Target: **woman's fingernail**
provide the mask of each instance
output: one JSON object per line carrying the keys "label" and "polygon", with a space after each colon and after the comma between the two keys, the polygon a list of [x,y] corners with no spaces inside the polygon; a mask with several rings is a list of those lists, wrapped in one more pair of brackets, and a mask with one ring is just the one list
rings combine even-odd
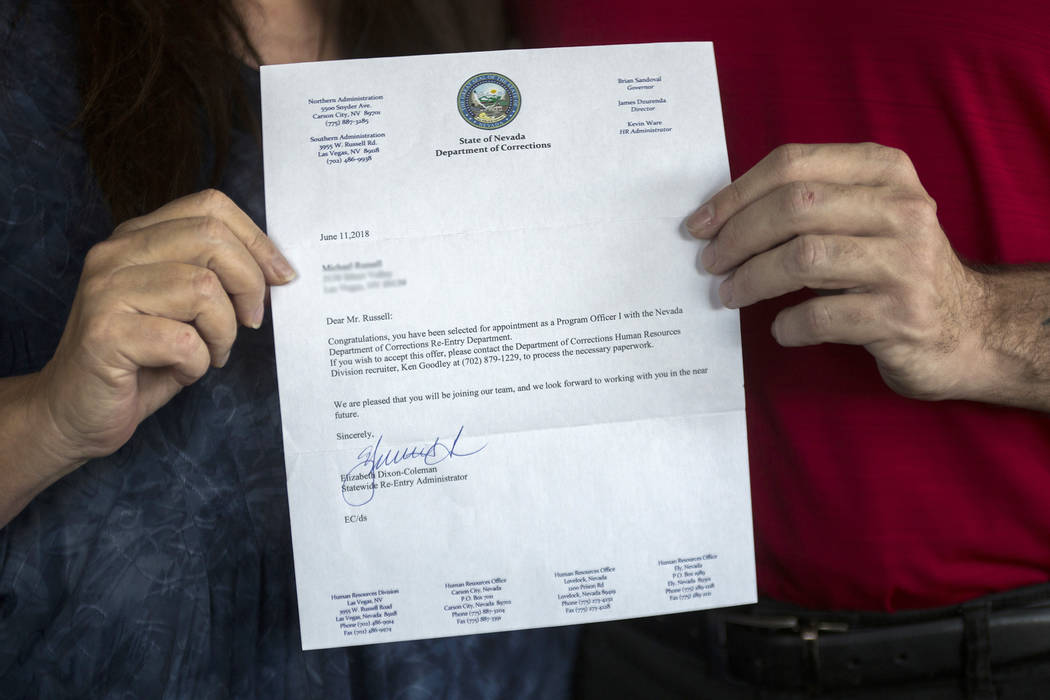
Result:
{"label": "woman's fingernail", "polygon": [[711,227],[714,221],[714,213],[711,204],[704,204],[686,219],[686,227],[692,234],[700,234]]}
{"label": "woman's fingernail", "polygon": [[297,273],[283,257],[277,256],[272,261],[272,268],[281,283],[285,283],[295,279]]}
{"label": "woman's fingernail", "polygon": [[264,314],[264,304],[260,303],[258,307],[252,312],[249,323],[250,327],[254,329],[258,329],[261,326]]}

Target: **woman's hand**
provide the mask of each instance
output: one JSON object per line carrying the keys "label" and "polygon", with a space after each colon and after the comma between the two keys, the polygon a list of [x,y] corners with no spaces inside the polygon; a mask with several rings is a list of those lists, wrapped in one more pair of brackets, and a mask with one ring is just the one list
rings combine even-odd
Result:
{"label": "woman's hand", "polygon": [[109,238],[90,249],[67,324],[53,358],[39,374],[10,380],[4,395],[13,401],[0,425],[0,440],[9,444],[21,429],[31,444],[25,446],[28,462],[10,463],[0,476],[10,488],[12,476],[23,486],[34,481],[29,498],[88,459],[112,453],[128,440],[140,422],[213,367],[226,364],[239,323],[257,329],[262,321],[267,284],[284,284],[296,276],[290,265],[264,233],[231,200],[218,191],[208,190],[170,202],[152,213],[121,223]]}
{"label": "woman's hand", "polygon": [[990,275],[961,263],[939,225],[935,204],[922,186],[909,158],[901,151],[872,144],[781,146],[691,215],[685,224],[695,237],[712,240],[702,253],[701,262],[712,273],[729,275],[718,290],[725,306],[738,308],[804,288],[835,291],[782,310],[770,330],[781,345],[798,346],[829,342],[863,345],[874,357],[885,382],[902,395],[930,399],[963,398],[1045,409],[1049,406],[1050,354],[1047,350],[1050,287],[1047,270],[1006,268]]}

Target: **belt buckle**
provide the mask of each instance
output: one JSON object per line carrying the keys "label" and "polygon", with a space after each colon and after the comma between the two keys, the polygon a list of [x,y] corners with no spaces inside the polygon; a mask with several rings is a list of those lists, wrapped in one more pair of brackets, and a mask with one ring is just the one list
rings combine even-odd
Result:
{"label": "belt buckle", "polygon": [[793,615],[752,615],[731,613],[724,616],[724,623],[756,629],[767,630],[773,633],[790,633],[797,634],[801,644],[801,668],[803,676],[803,685],[811,692],[820,690],[821,664],[819,641],[822,633],[843,633],[849,631],[849,624],[845,622],[824,620],[819,618],[805,618]]}

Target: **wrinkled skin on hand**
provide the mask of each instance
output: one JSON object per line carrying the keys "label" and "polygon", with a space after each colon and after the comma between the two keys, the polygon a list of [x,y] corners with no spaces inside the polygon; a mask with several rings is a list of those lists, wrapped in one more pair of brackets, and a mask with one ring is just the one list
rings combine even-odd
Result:
{"label": "wrinkled skin on hand", "polygon": [[221,192],[209,190],[173,201],[151,213],[122,223],[109,238],[89,250],[71,312],[55,355],[37,377],[36,389],[54,437],[52,451],[75,466],[90,458],[112,453],[127,441],[140,422],[213,367],[225,365],[239,324],[257,328],[262,321],[267,284],[283,284],[296,276],[285,259],[252,220]]}
{"label": "wrinkled skin on hand", "polygon": [[781,146],[693,213],[685,223],[695,237],[710,240],[700,259],[710,273],[728,275],[719,288],[720,299],[729,308],[739,308],[807,287],[820,292],[817,297],[779,312],[770,331],[782,346],[801,346],[829,342],[862,345],[874,356],[885,383],[902,395],[924,399],[963,398],[971,392],[966,385],[975,363],[988,362],[983,334],[991,316],[985,276],[963,263],[952,249],[938,221],[936,204],[924,189],[908,156],[902,151],[873,144],[791,145]]}

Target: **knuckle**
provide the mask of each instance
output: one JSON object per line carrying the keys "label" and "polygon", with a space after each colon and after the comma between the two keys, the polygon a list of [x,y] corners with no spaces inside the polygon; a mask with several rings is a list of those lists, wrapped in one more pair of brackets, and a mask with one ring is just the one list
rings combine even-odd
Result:
{"label": "knuckle", "polygon": [[795,218],[799,218],[805,215],[812,210],[816,202],[817,193],[815,188],[805,181],[793,181],[785,189],[784,195],[786,199],[786,205],[787,209]]}
{"label": "knuckle", "polygon": [[916,216],[922,224],[927,226],[934,225],[938,225],[937,212],[937,206],[935,200],[931,197],[924,194],[914,196],[912,205],[915,209]]}
{"label": "knuckle", "polygon": [[225,211],[232,203],[228,196],[218,189],[212,188],[208,188],[198,193],[199,206],[207,213],[212,213]]}
{"label": "knuckle", "polygon": [[202,341],[196,330],[187,325],[183,325],[173,332],[170,341],[176,354],[181,357],[189,357],[196,353]]}
{"label": "knuckle", "polygon": [[215,216],[209,214],[201,217],[197,226],[196,234],[210,247],[218,246],[225,242],[226,238],[226,226],[221,220]]}
{"label": "knuckle", "polygon": [[904,151],[899,148],[880,146],[881,152],[881,159],[887,162],[890,173],[902,179],[917,180],[917,174],[913,163],[909,155]]}
{"label": "knuckle", "polygon": [[892,151],[898,150],[873,141],[866,141],[859,144],[861,148],[865,149],[867,158],[873,160],[887,160],[892,158]]}
{"label": "knuckle", "polygon": [[223,288],[218,277],[212,270],[205,268],[199,268],[193,273],[191,281],[194,291],[198,298],[203,299],[211,299],[217,296],[223,292]]}
{"label": "knuckle", "polygon": [[936,203],[932,198],[924,194],[910,194],[899,196],[892,207],[894,222],[897,228],[907,231],[922,230],[934,227],[939,227]]}
{"label": "knuckle", "polygon": [[880,146],[884,158],[889,161],[900,167],[910,167],[912,163],[910,158],[906,152],[896,147]]}
{"label": "knuckle", "polygon": [[789,143],[778,146],[771,154],[774,171],[785,181],[797,180],[806,156],[807,150],[804,145],[796,143]]}
{"label": "knuckle", "polygon": [[203,341],[194,329],[190,327],[183,327],[175,332],[170,341],[176,357],[182,359],[183,372],[194,382],[205,374],[209,366],[209,356]]}
{"label": "knuckle", "polygon": [[792,271],[802,276],[808,276],[823,267],[827,261],[829,256],[826,237],[815,234],[804,234],[795,239],[789,259]]}
{"label": "knuckle", "polygon": [[110,265],[116,254],[118,249],[122,247],[118,242],[112,239],[108,239],[95,244],[89,249],[85,257],[83,269],[85,274],[89,274],[94,273]]}

